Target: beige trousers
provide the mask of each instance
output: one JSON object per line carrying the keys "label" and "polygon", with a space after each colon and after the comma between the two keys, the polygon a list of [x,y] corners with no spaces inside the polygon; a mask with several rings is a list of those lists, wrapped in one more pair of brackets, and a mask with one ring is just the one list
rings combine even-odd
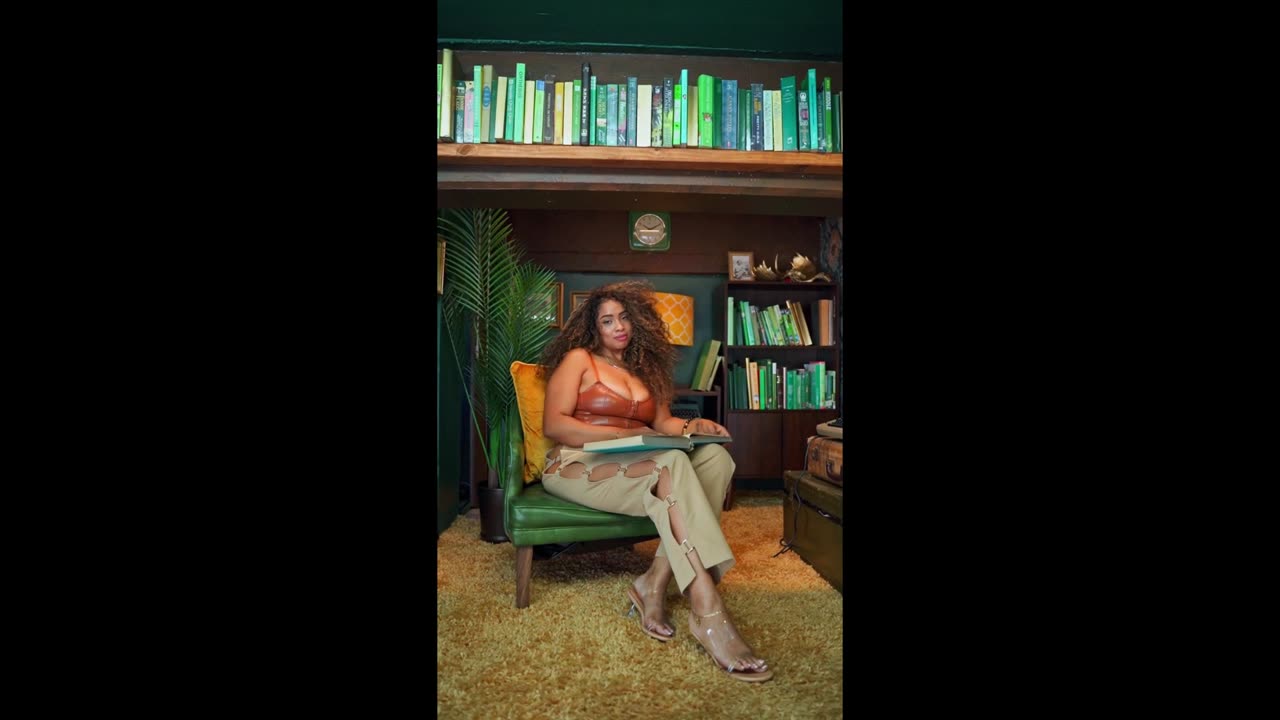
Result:
{"label": "beige trousers", "polygon": [[[680,592],[685,591],[696,575],[686,553],[696,549],[701,563],[717,582],[733,565],[735,560],[720,528],[720,513],[736,465],[722,445],[708,444],[689,452],[676,450],[605,454],[562,448],[559,465],[547,464],[556,471],[542,474],[542,482],[547,492],[557,497],[598,510],[633,516],[648,516],[658,529],[660,541],[656,556],[668,557]],[[671,496],[682,515],[688,538],[674,538],[671,528],[668,499],[655,497],[660,470],[668,468],[671,480]],[[649,460],[656,462],[652,472],[636,478],[626,477],[627,467]],[[592,469],[614,463],[620,464],[616,474],[596,480],[589,479]],[[586,466],[574,473],[569,467],[576,463]],[[565,471],[582,476],[574,478],[561,477]]]}

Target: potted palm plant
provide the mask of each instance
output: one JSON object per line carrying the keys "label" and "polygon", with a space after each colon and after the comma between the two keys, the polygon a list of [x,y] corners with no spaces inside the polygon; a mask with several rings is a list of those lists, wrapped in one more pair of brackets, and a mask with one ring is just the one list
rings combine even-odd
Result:
{"label": "potted palm plant", "polygon": [[513,422],[518,423],[518,415],[512,411],[515,391],[509,368],[513,361],[536,362],[550,335],[544,308],[552,294],[554,273],[523,258],[523,250],[513,241],[506,211],[499,209],[444,210],[438,217],[438,231],[447,245],[443,304],[443,315],[452,356],[457,364],[488,469],[487,485],[480,490],[481,537],[491,542],[507,541],[503,524],[503,486],[521,479],[506,477],[520,470],[509,466],[507,438]]}

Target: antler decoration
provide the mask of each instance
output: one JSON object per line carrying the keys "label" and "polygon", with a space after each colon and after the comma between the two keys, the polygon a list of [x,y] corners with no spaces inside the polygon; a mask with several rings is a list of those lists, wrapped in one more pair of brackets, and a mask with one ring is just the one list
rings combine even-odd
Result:
{"label": "antler decoration", "polygon": [[[769,281],[778,279],[778,272],[776,268],[772,268],[766,263],[762,261],[759,265],[752,269],[755,279]],[[779,259],[775,254],[775,267]]]}
{"label": "antler decoration", "polygon": [[813,262],[804,255],[798,253],[793,257],[791,269],[785,275],[795,281],[802,282],[812,282],[819,279],[826,281],[830,281],[830,277],[824,273],[818,272]]}

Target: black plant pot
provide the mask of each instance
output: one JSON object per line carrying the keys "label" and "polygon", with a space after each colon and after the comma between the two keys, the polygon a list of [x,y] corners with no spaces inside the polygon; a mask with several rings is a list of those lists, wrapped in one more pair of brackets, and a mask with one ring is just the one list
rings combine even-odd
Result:
{"label": "black plant pot", "polygon": [[504,490],[500,487],[481,487],[479,498],[481,526],[480,538],[491,543],[504,543],[509,541],[504,528]]}

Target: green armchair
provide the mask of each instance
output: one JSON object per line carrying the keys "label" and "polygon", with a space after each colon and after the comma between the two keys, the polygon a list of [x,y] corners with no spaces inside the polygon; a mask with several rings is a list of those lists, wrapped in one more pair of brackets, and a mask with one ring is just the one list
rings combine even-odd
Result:
{"label": "green armchair", "polygon": [[524,608],[530,604],[533,551],[535,545],[577,543],[606,540],[631,539],[640,542],[659,536],[649,517],[633,517],[594,510],[553,496],[546,492],[540,481],[527,485],[524,478],[532,476],[532,466],[526,463],[524,426],[541,429],[543,399],[546,385],[529,370],[537,367],[516,361],[510,369],[517,388],[517,402],[512,405],[508,434],[509,451],[504,493],[504,529],[515,550],[516,608]]}

